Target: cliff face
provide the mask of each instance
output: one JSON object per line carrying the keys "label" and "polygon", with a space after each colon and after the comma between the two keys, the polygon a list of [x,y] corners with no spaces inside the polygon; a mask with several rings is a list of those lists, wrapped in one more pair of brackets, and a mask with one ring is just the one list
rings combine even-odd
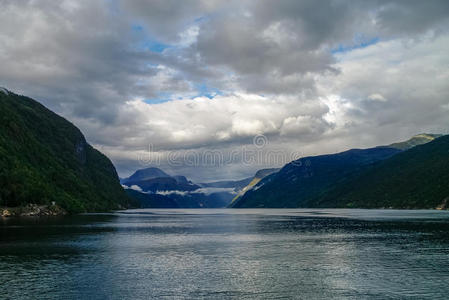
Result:
{"label": "cliff face", "polygon": [[100,211],[128,206],[128,198],[121,186],[115,169],[110,160],[87,143],[85,138],[78,128],[65,119],[54,113],[32,99],[12,93],[4,89],[0,93],[0,206],[23,206],[31,203],[42,205],[56,204],[70,212],[77,212]]}

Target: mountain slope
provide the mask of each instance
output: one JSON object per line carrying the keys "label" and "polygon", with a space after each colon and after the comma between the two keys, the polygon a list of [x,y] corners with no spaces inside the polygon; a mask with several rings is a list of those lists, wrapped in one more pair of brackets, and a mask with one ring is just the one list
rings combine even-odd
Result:
{"label": "mountain slope", "polygon": [[112,209],[128,205],[128,198],[120,185],[116,170],[108,158],[88,144],[79,129],[65,119],[59,116],[32,99],[6,91],[0,91],[0,205],[9,206],[17,206],[29,203],[42,204],[49,204],[53,201],[70,212],[100,211]]}
{"label": "mountain slope", "polygon": [[359,207],[378,208],[382,207],[403,208],[449,208],[449,136],[443,136],[429,143],[415,147],[392,157],[362,171],[358,176],[348,180],[311,202],[309,206],[334,207]]}
{"label": "mountain slope", "polygon": [[129,182],[143,181],[145,180],[163,177],[170,177],[170,175],[169,175],[160,169],[155,167],[151,167],[147,168],[138,170],[131,175],[130,177],[122,179],[121,183],[125,184]]}
{"label": "mountain slope", "polygon": [[[133,199],[133,205],[139,207],[147,207],[170,208],[176,207],[183,208],[213,208],[226,207],[230,202],[235,194],[232,190],[238,186],[246,184],[246,181],[225,181],[199,185],[190,181],[184,176],[179,175],[175,176],[171,176],[157,168],[149,168],[136,171],[133,175],[128,178],[122,179],[122,184],[126,187],[131,187],[126,189],[127,194]],[[140,191],[131,190],[136,189],[135,185]],[[164,177],[153,177],[161,175]],[[145,178],[140,181],[139,178]]]}
{"label": "mountain slope", "polygon": [[131,189],[126,189],[125,191],[132,200],[133,198],[133,207],[146,208],[179,208],[178,203],[172,199],[163,195],[142,193]]}
{"label": "mountain slope", "polygon": [[126,185],[130,186],[134,185],[138,186],[145,192],[150,192],[154,193],[164,191],[192,191],[196,190],[200,188],[199,186],[189,182],[179,182],[176,178],[170,177],[160,177],[138,181],[126,181]]}
{"label": "mountain slope", "polygon": [[230,204],[230,208],[231,207],[235,204],[234,203],[238,202],[241,197],[248,191],[250,190],[256,185],[264,178],[270,175],[279,171],[281,169],[277,168],[267,168],[269,169],[264,169],[258,170],[254,176],[255,177],[252,177],[250,182],[238,192],[238,193],[232,200]]}
{"label": "mountain slope", "polygon": [[253,207],[305,207],[306,201],[317,196],[325,190],[330,188],[341,181],[350,176],[361,167],[390,157],[400,152],[398,149],[386,147],[379,147],[367,149],[354,149],[340,153],[301,158],[286,165],[278,172],[266,177],[248,191],[231,206],[236,208]]}
{"label": "mountain slope", "polygon": [[434,140],[434,139],[443,136],[440,134],[427,134],[423,133],[425,134],[419,134],[414,136],[408,140],[406,141],[395,143],[388,145],[388,147],[394,148],[402,150],[407,150],[419,145],[425,144]]}
{"label": "mountain slope", "polygon": [[232,188],[240,190],[241,189],[245,187],[252,179],[252,177],[248,177],[240,180],[216,181],[214,182],[201,183],[199,184],[201,187],[220,188]]}

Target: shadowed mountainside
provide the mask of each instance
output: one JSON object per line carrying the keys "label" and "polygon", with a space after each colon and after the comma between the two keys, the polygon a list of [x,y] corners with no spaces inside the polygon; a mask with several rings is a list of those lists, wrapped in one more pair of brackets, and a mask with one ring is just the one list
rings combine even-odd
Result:
{"label": "shadowed mountainside", "polygon": [[[360,171],[371,166],[377,162],[387,159],[401,152],[422,144],[427,143],[442,135],[426,134],[420,134],[406,141],[389,145],[366,149],[355,149],[335,154],[306,157],[292,162],[284,166],[279,172],[269,175],[255,184],[230,205],[235,208],[252,207],[314,207],[318,205],[314,200],[343,183],[359,175]],[[333,205],[326,205],[330,207]]]}
{"label": "shadowed mountainside", "polygon": [[363,170],[356,176],[342,183],[316,199],[312,200],[309,205],[316,207],[352,207],[375,208],[408,208],[412,209],[431,208],[449,209],[449,136],[443,136],[432,141],[403,152]]}
{"label": "shadowed mountainside", "polygon": [[71,213],[79,212],[102,211],[128,206],[128,198],[120,184],[115,168],[109,159],[86,142],[85,138],[78,128],[65,119],[49,110],[31,98],[20,96],[3,89],[0,94],[0,205],[7,206],[22,206],[30,203],[37,204],[51,204],[53,201]]}

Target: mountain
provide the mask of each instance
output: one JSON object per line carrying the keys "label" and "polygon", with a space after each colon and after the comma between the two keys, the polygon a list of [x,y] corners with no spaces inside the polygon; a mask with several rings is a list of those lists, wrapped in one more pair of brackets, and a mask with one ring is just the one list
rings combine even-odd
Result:
{"label": "mountain", "polygon": [[163,177],[170,177],[170,175],[169,175],[160,169],[155,167],[151,167],[147,168],[138,170],[129,177],[127,178],[122,179],[120,183],[125,184],[128,182],[144,181],[145,180]]}
{"label": "mountain", "polygon": [[178,203],[172,199],[166,196],[158,194],[152,194],[142,193],[138,191],[131,189],[126,189],[126,192],[131,199],[133,199],[132,207],[145,208],[179,208]]}
{"label": "mountain", "polygon": [[421,145],[429,142],[437,138],[443,136],[440,134],[427,134],[423,133],[425,134],[419,134],[414,136],[408,140],[406,141],[390,144],[388,147],[396,148],[402,150],[407,150],[412,148],[418,145]]}
{"label": "mountain", "polygon": [[[171,176],[157,168],[149,168],[136,171],[133,175],[128,178],[122,179],[122,184],[127,187],[126,191],[133,200],[134,205],[138,207],[147,207],[170,208],[176,207],[185,208],[213,208],[226,207],[231,201],[234,196],[233,190],[239,186],[246,184],[246,181],[226,181],[203,184],[196,184],[181,175]],[[135,190],[140,188],[140,192]]]}
{"label": "mountain", "polygon": [[239,190],[243,188],[250,183],[253,177],[250,177],[239,180],[219,181],[204,183],[200,183],[199,185],[203,187],[218,188],[231,188]]}
{"label": "mountain", "polygon": [[248,191],[237,201],[231,206],[235,208],[254,207],[273,207],[277,208],[288,207],[303,207],[305,202],[310,198],[318,195],[324,190],[329,188],[344,178],[350,175],[360,167],[389,157],[401,151],[397,149],[385,147],[377,147],[379,148],[361,149],[354,149],[340,153],[335,154],[305,157],[287,164],[278,172],[266,177]]}
{"label": "mountain", "polygon": [[65,119],[49,110],[35,100],[24,96],[19,96],[2,88],[0,95],[0,205],[7,206],[22,206],[28,204],[50,204],[54,202],[71,213],[109,210],[128,206],[129,199],[120,184],[115,168],[109,159],[86,142],[85,138],[78,128]]}
{"label": "mountain", "polygon": [[177,182],[179,184],[187,184],[191,183],[185,176],[177,175],[178,176],[173,176],[173,177]]}
{"label": "mountain", "polygon": [[135,185],[141,188],[145,192],[151,192],[153,193],[167,191],[192,191],[196,190],[201,187],[190,182],[177,182],[176,178],[170,177],[159,177],[145,180],[137,181],[128,181],[125,183],[127,186],[131,186]]}
{"label": "mountain", "polygon": [[249,178],[252,179],[246,184],[248,185],[244,186],[232,200],[230,204],[231,208],[234,204],[234,203],[238,202],[241,197],[248,191],[254,187],[257,184],[264,178],[267,176],[277,172],[281,169],[277,168],[267,168],[269,169],[264,169],[258,170],[254,176],[254,177]]}
{"label": "mountain", "polygon": [[186,208],[223,208],[227,206],[230,202],[232,198],[227,192],[216,192],[212,193],[194,192],[182,194],[178,193],[168,194],[167,196],[172,199],[178,203],[179,207]]}
{"label": "mountain", "polygon": [[193,191],[199,189],[201,186],[194,184],[190,181],[184,176],[171,176],[162,170],[158,168],[154,167],[148,167],[150,168],[140,169],[133,173],[130,177],[122,179],[121,182],[124,185],[130,187],[134,185],[139,187],[144,192],[148,192],[153,193],[165,191]]}
{"label": "mountain", "polygon": [[442,136],[426,144],[420,145],[362,170],[356,177],[346,180],[331,190],[310,202],[310,206],[325,207],[350,207],[381,208],[385,207],[394,208],[408,208],[412,209],[425,208],[449,208],[449,136]]}
{"label": "mountain", "polygon": [[249,207],[306,207],[315,206],[311,199],[315,199],[345,181],[358,175],[359,171],[375,163],[389,158],[405,150],[420,144],[428,143],[440,135],[420,134],[406,141],[389,145],[366,149],[355,149],[335,154],[306,157],[292,162],[283,167],[279,172],[270,175],[257,183],[242,196],[234,201],[231,206],[236,208]]}

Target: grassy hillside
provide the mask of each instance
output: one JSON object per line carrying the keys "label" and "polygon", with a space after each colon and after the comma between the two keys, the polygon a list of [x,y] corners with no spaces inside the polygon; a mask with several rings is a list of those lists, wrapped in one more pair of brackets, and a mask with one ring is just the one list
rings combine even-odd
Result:
{"label": "grassy hillside", "polygon": [[415,147],[409,150],[396,155],[371,167],[364,169],[358,176],[346,181],[318,198],[310,202],[309,206],[334,207],[357,207],[378,208],[382,207],[401,208],[448,208],[449,204],[449,136],[443,136],[429,143]]}
{"label": "grassy hillside", "polygon": [[79,129],[69,122],[30,98],[7,92],[0,92],[0,206],[18,206],[30,203],[41,204],[49,204],[53,201],[70,212],[101,211],[128,205],[128,198],[121,186],[115,169],[110,160],[88,144]]}

